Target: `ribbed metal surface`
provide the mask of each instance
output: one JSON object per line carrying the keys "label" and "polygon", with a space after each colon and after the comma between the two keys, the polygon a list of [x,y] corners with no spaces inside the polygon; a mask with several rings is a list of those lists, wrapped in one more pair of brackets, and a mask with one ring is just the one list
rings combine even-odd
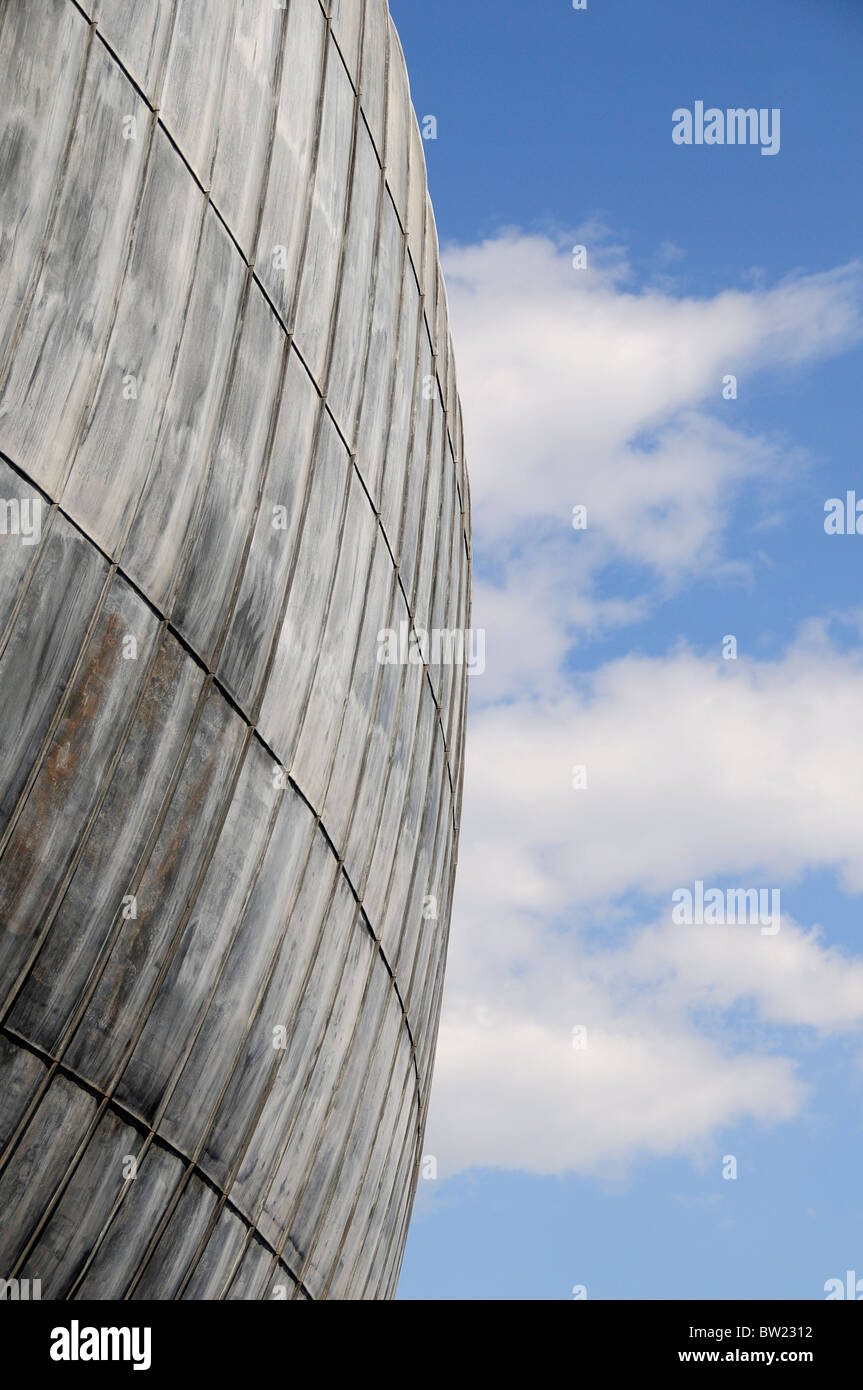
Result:
{"label": "ribbed metal surface", "polygon": [[439,1012],[457,842],[466,686],[464,665],[379,664],[377,634],[407,621],[425,629],[469,627],[469,505],[451,347],[422,150],[400,48],[384,0],[207,0],[3,1],[0,16],[0,484],[6,527],[0,539],[0,1212],[0,1276],[40,1278],[43,1298],[382,1298],[394,1293],[416,1179]]}

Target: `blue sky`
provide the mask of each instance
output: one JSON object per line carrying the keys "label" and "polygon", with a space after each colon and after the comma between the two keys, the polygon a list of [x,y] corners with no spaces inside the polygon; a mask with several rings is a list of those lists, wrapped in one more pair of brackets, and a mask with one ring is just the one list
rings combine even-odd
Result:
{"label": "blue sky", "polygon": [[[426,1151],[438,1160],[438,1180],[421,1182],[400,1285],[400,1298],[568,1299],[583,1284],[589,1298],[823,1298],[825,1280],[863,1269],[863,953],[861,945],[863,737],[863,536],[826,536],[824,502],[863,485],[860,446],[863,304],[860,153],[863,8],[851,0],[591,1],[582,13],[565,0],[449,0],[440,6],[392,0],[419,116],[436,115],[439,138],[425,147],[447,278],[475,508],[475,626],[487,628],[487,671],[471,680],[472,714],[460,865],[445,1008]],[[772,937],[753,926],[674,926],[671,892],[698,879],[718,888],[780,888],[783,927]],[[674,145],[673,110],[706,106],[781,109],[781,150]],[[572,530],[572,506],[588,506],[588,530]],[[573,245],[587,246],[588,270],[572,269]],[[738,660],[722,660],[724,636],[737,637]],[[587,767],[587,790],[571,788],[573,766]],[[737,400],[721,398],[726,374],[738,377]],[[723,1156],[736,1156],[738,1179],[722,1179]],[[571,1046],[575,1026],[589,1029],[586,1049]]]}

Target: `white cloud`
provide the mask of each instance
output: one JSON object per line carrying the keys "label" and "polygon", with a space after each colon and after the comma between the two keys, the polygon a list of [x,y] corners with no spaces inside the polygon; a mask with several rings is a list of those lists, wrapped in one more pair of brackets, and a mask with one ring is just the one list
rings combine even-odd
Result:
{"label": "white cloud", "polygon": [[[816,627],[777,661],[724,663],[684,649],[665,659],[627,658],[601,667],[579,691],[485,708],[475,715],[471,730],[456,912],[429,1143],[444,1169],[475,1165],[603,1171],[645,1153],[670,1153],[706,1142],[717,1129],[747,1116],[773,1121],[789,1118],[806,1098],[791,1059],[750,1050],[728,1029],[719,1039],[705,1034],[699,1016],[706,1008],[719,1015],[744,1001],[760,1022],[839,1034],[863,1026],[863,959],[847,957],[784,914],[779,934],[765,937],[756,927],[679,927],[670,922],[672,891],[701,880],[783,890],[808,868],[835,868],[852,891],[863,891],[863,855],[857,803],[863,779],[863,745],[848,736],[863,705],[863,656],[836,651]],[[625,900],[629,894],[649,896],[667,905],[658,922],[635,928]],[[571,1055],[570,1030],[580,1022],[592,1031],[588,1053]],[[571,788],[571,767],[587,765],[588,790]]]}
{"label": "white cloud", "polygon": [[[464,847],[460,860],[460,889],[467,899],[485,891],[485,877],[478,879],[473,866],[476,852],[529,862],[543,886],[537,902],[532,889],[512,885],[513,900],[526,909],[611,900],[631,891],[661,892],[700,876],[761,873],[779,884],[812,869],[835,868],[850,891],[863,892],[863,847],[859,823],[859,790],[863,783],[863,741],[854,736],[863,702],[863,653],[840,654],[817,632],[806,631],[779,661],[726,661],[713,657],[683,649],[664,658],[628,657],[602,666],[565,695],[492,706],[474,714],[469,742]],[[587,768],[588,790],[573,791],[570,774],[576,764]]]}
{"label": "white cloud", "polygon": [[425,1148],[439,1157],[442,1178],[468,1165],[520,1169],[543,1175],[574,1171],[607,1177],[622,1176],[632,1159],[681,1151],[702,1154],[705,1138],[720,1123],[751,1119],[775,1122],[792,1117],[807,1095],[787,1059],[767,1056],[730,1056],[691,1030],[651,1030],[648,1018],[631,1018],[628,1032],[613,1026],[589,1030],[587,1049],[574,1051],[568,1032],[555,1032],[538,1020],[451,1020],[442,1036],[438,1053],[435,1116]]}
{"label": "white cloud", "polygon": [[856,1029],[863,1023],[863,962],[825,944],[818,929],[806,931],[784,914],[779,935],[766,938],[748,926],[682,929],[666,924],[642,931],[619,960],[631,980],[651,985],[666,1007],[727,1009],[741,1001],[753,1001],[761,1018],[774,1023],[807,1027],[827,1033]]}
{"label": "white cloud", "polygon": [[[863,965],[785,915],[777,937],[746,928],[681,928],[670,923],[670,894],[698,878],[781,889],[809,870],[835,870],[848,892],[863,892],[863,854],[856,805],[863,780],[863,742],[852,737],[863,702],[863,656],[839,650],[819,623],[809,624],[779,660],[731,662],[682,646],[661,657],[632,655],[575,678],[566,671],[566,653],[583,635],[643,620],[668,586],[695,572],[729,573],[725,529],[736,490],[771,471],[799,468],[801,457],[744,431],[719,402],[722,375],[793,368],[842,349],[861,335],[858,267],[698,301],[627,289],[629,271],[619,252],[602,268],[579,275],[549,239],[514,235],[447,255],[481,574],[475,588],[474,625],[488,628],[488,672],[475,682],[455,916],[427,1150],[436,1154],[443,1174],[477,1164],[541,1172],[621,1172],[640,1155],[706,1152],[720,1129],[745,1119],[787,1121],[806,1104],[807,1093],[778,1028],[839,1035],[863,1028]],[[620,557],[641,562],[654,577],[638,591],[611,592],[602,567]],[[568,517],[577,501],[590,506],[590,530],[573,538]],[[586,764],[588,791],[572,790],[571,771]],[[572,1028],[588,1026],[589,1047],[573,1050]],[[753,1026],[742,1032],[727,1016],[743,1007]]]}
{"label": "white cloud", "polygon": [[[574,504],[588,504],[591,524],[609,547],[671,573],[711,559],[726,507],[741,480],[782,462],[775,443],[749,436],[733,422],[734,405],[721,400],[723,377],[734,373],[744,389],[751,374],[766,367],[797,367],[838,351],[861,337],[860,268],[856,263],[829,273],[798,277],[770,290],[727,291],[709,299],[678,299],[654,289],[636,293],[624,288],[629,271],[618,255],[600,267],[578,272],[550,238],[512,233],[474,247],[449,249],[444,259],[456,342],[478,541],[515,541],[536,518],[555,518],[564,526]],[[726,411],[721,421],[707,413],[708,407]]]}

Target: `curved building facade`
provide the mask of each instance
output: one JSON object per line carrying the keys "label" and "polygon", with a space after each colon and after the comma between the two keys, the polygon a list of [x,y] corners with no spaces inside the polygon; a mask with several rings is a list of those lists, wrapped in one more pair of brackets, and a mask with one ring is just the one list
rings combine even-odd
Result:
{"label": "curved building facade", "polygon": [[394,1295],[418,1171],[442,989],[458,833],[467,672],[455,649],[435,661],[416,635],[469,629],[469,501],[451,343],[423,155],[402,53],[384,0],[6,0],[0,7],[0,953],[0,1278],[40,1280],[42,1299],[378,1299]]}

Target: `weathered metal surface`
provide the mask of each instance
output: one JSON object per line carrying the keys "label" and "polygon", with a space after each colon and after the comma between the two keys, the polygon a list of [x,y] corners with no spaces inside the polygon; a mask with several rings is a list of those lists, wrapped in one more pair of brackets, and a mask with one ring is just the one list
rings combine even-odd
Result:
{"label": "weathered metal surface", "polygon": [[0,0],[0,1068],[0,1275],[40,1278],[45,1298],[383,1298],[394,1294],[418,1169],[442,992],[461,794],[466,667],[379,663],[380,630],[469,628],[469,505],[454,368],[420,133],[386,0],[153,0]]}

